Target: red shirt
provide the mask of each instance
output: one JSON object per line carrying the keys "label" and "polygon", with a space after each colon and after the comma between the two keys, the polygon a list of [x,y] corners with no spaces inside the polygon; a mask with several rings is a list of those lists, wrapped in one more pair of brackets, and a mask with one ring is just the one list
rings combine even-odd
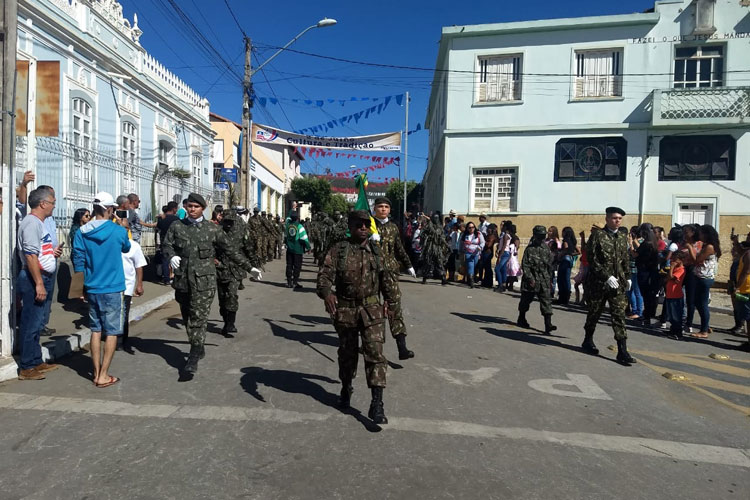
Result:
{"label": "red shirt", "polygon": [[666,299],[679,299],[684,297],[682,289],[685,275],[685,270],[684,266],[672,267],[672,278],[667,279],[665,287]]}

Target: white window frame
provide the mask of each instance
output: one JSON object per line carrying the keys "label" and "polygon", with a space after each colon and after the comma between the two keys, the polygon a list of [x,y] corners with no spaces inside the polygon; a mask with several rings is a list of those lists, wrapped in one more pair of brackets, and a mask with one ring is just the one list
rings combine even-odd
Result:
{"label": "white window frame", "polygon": [[[470,213],[512,213],[517,212],[518,196],[518,189],[519,169],[517,165],[502,165],[498,166],[471,167],[470,192]],[[480,179],[489,179],[491,183],[489,197],[483,197],[489,200],[489,206],[477,206],[477,180]],[[500,183],[505,181],[510,174],[514,180],[511,184],[509,196],[500,196],[499,189],[507,189],[507,186],[501,186]],[[500,200],[510,200],[508,208],[500,208]]]}
{"label": "white window frame", "polygon": [[73,153],[74,151],[71,183],[72,191],[82,191],[78,186],[92,186],[94,183],[94,166],[92,160],[93,140],[94,108],[89,102],[80,97],[75,97],[71,99],[72,118],[71,127],[72,131]]}
{"label": "white window frame", "polygon": [[519,53],[505,54],[482,55],[477,57],[475,99],[475,103],[517,103],[522,101],[523,59],[523,54]]}
{"label": "white window frame", "polygon": [[574,50],[574,75],[573,96],[575,100],[623,98],[623,77],[624,49],[620,47],[604,48]]}
{"label": "white window frame", "polygon": [[121,127],[121,147],[123,171],[123,178],[122,176],[123,187],[122,191],[128,193],[135,193],[137,184],[138,147],[139,147],[138,138],[138,126],[134,123],[130,121],[123,121]]}
{"label": "white window frame", "polygon": [[[724,72],[726,68],[726,54],[727,52],[725,44],[709,44],[711,45],[687,46],[675,46],[674,58],[673,85],[674,88],[719,88],[724,86]],[[697,61],[696,65],[695,80],[687,80],[687,71],[688,61]],[[696,49],[695,55],[690,57],[678,57],[676,52],[680,49]],[[701,79],[701,64],[709,64],[709,80]],[[713,54],[703,55],[704,50],[720,48],[721,54],[719,55]],[[716,66],[716,60],[722,60],[722,66],[721,70],[717,75]],[[682,63],[681,80],[676,79],[679,64]]]}
{"label": "white window frame", "polygon": [[193,181],[195,187],[202,187],[202,157],[200,153],[193,153],[191,156],[191,169]]}
{"label": "white window frame", "polygon": [[[175,152],[175,148],[174,144],[167,140],[159,139],[158,142],[158,160],[159,164],[163,169],[170,170],[174,168]],[[164,148],[163,145],[169,146],[169,148]]]}

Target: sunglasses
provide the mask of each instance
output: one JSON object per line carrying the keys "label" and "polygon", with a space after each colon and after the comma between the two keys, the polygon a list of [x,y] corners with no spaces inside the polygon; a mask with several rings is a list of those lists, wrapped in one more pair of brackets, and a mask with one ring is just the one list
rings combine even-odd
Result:
{"label": "sunglasses", "polygon": [[370,221],[367,221],[362,220],[358,221],[355,221],[351,222],[351,225],[356,228],[365,227],[369,227],[370,223]]}

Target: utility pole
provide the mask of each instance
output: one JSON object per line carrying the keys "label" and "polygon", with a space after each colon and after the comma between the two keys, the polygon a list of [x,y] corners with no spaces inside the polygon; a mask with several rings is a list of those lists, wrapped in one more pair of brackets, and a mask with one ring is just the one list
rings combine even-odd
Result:
{"label": "utility pole", "polygon": [[15,183],[13,177],[14,160],[15,116],[16,49],[17,39],[17,0],[3,0],[0,10],[0,116],[1,120],[0,125],[0,196],[4,205],[3,213],[0,217],[0,356],[10,356],[12,352],[12,340],[15,323],[12,276],[12,257],[15,228],[14,222],[15,208]]}
{"label": "utility pole", "polygon": [[240,163],[241,170],[240,187],[240,198],[244,206],[249,209],[252,199],[252,187],[250,163],[251,154],[250,149],[250,136],[251,132],[250,128],[252,117],[252,99],[249,97],[252,95],[251,64],[251,59],[252,45],[249,37],[245,37],[245,60],[243,86],[243,103],[242,126],[242,153]]}

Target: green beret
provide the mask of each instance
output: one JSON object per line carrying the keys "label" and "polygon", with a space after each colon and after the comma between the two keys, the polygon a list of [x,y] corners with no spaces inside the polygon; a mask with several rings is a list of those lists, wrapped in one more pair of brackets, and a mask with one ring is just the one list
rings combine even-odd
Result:
{"label": "green beret", "polygon": [[190,202],[198,204],[203,208],[205,209],[207,205],[206,201],[205,201],[204,197],[197,193],[190,193],[187,198],[187,202],[190,203]]}
{"label": "green beret", "polygon": [[541,225],[535,225],[533,229],[533,235],[536,236],[546,236],[547,234],[547,230],[545,226]]}
{"label": "green beret", "polygon": [[626,214],[624,210],[618,207],[611,206],[606,208],[606,214],[609,215],[613,213],[617,213],[621,215],[621,216],[625,216]]}
{"label": "green beret", "polygon": [[374,201],[374,206],[376,206],[382,204],[386,204],[390,206],[392,206],[391,202],[390,201],[387,197],[376,197]]}

